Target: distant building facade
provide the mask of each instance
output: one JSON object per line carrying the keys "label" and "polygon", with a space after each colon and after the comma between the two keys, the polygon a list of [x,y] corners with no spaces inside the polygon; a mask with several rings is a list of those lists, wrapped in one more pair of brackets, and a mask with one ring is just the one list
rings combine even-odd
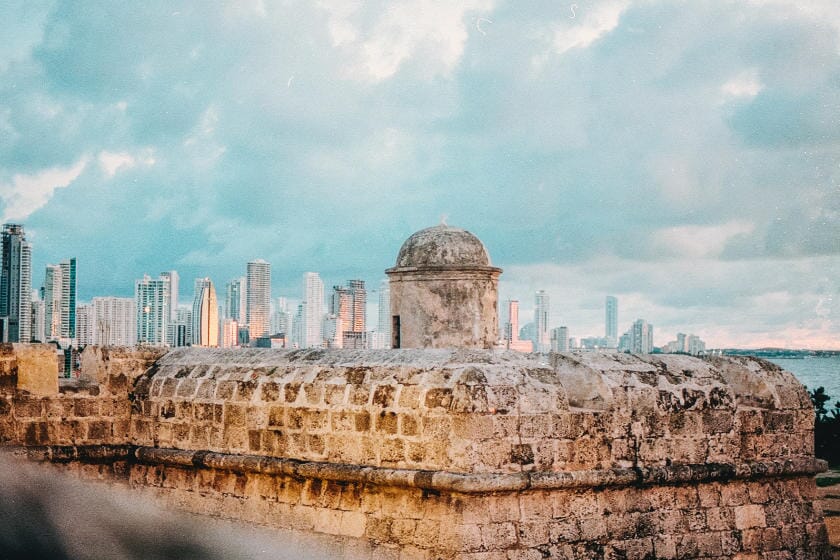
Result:
{"label": "distant building facade", "polygon": [[135,299],[137,344],[162,347],[168,345],[167,334],[167,328],[170,322],[170,313],[169,308],[170,298],[169,289],[170,283],[168,278],[153,279],[146,274],[143,279],[135,281]]}
{"label": "distant building facade", "polygon": [[93,309],[93,344],[101,346],[134,346],[137,342],[136,304],[134,299],[130,298],[104,297],[94,297],[91,302]]}
{"label": "distant building facade", "polygon": [[334,336],[340,340],[340,347],[361,349],[366,347],[366,310],[367,294],[364,280],[348,280],[345,286],[334,286],[331,300],[330,313],[336,317],[338,331]]}
{"label": "distant building facade", "polygon": [[568,329],[565,325],[551,330],[551,351],[556,352],[569,352],[569,336]]}
{"label": "distant building facade", "polygon": [[324,343],[322,331],[324,286],[319,274],[315,272],[306,272],[303,276],[303,294],[301,323],[301,347],[305,348],[322,347]]}
{"label": "distant building facade", "polygon": [[79,348],[94,344],[94,328],[95,320],[94,309],[91,304],[82,304],[77,307],[75,314],[76,326],[75,324],[76,344]]}
{"label": "distant building facade", "polygon": [[522,352],[529,352],[533,351],[533,340],[524,340],[520,338],[519,317],[519,300],[508,300],[503,303],[501,316],[502,332],[502,346],[507,349]]}
{"label": "distant building facade", "polygon": [[612,296],[606,296],[605,303],[605,337],[607,338],[608,346],[615,347],[618,342],[618,301],[616,297]]}
{"label": "distant building facade", "polygon": [[214,286],[209,277],[196,280],[192,314],[192,346],[219,347],[219,323],[217,298]]}
{"label": "distant building facade", "polygon": [[269,263],[261,259],[257,259],[248,263],[246,276],[247,288],[247,295],[246,320],[249,330],[250,339],[255,339],[268,336],[270,325],[271,303],[271,268]]}
{"label": "distant building facade", "polygon": [[26,240],[23,226],[18,224],[4,224],[0,239],[0,259],[0,320],[0,342],[30,342],[31,336],[31,246]]}
{"label": "distant building facade", "polygon": [[550,300],[548,294],[543,290],[538,290],[535,295],[534,324],[535,328],[534,347],[534,351],[539,352],[548,352],[550,349],[550,334],[549,330],[550,310]]}

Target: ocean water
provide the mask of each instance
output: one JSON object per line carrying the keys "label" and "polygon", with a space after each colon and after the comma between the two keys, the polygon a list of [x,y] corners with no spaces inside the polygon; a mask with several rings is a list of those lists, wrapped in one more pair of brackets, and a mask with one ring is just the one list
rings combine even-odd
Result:
{"label": "ocean water", "polygon": [[773,358],[768,360],[791,372],[810,390],[822,386],[831,398],[830,404],[840,400],[840,355],[831,357],[811,357],[802,359]]}

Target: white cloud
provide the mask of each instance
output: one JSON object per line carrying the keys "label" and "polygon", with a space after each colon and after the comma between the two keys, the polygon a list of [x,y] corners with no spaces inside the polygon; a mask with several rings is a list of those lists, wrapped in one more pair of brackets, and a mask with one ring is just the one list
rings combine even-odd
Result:
{"label": "white cloud", "polygon": [[653,248],[657,253],[692,258],[701,258],[718,256],[722,253],[728,242],[735,236],[754,232],[754,224],[748,222],[735,220],[722,224],[707,226],[692,225],[663,228],[652,233]]}
{"label": "white cloud", "polygon": [[88,163],[88,159],[85,155],[70,167],[56,167],[43,170],[33,175],[15,174],[10,183],[0,184],[0,199],[4,204],[3,221],[24,221],[33,213],[48,203],[56,189],[66,187],[80,175]]}
{"label": "white cloud", "polygon": [[628,6],[628,2],[622,1],[618,2],[607,2],[591,7],[582,3],[578,9],[572,12],[570,7],[570,15],[567,21],[554,30],[553,45],[557,54],[562,54],[570,50],[580,48],[587,48],[599,39],[613,30],[618,26],[621,15]]}
{"label": "white cloud", "polygon": [[379,82],[394,76],[403,64],[414,58],[422,58],[423,72],[430,76],[447,75],[459,64],[468,37],[466,13],[489,10],[493,5],[487,0],[464,0],[456,2],[439,2],[434,0],[402,1],[389,3],[384,13],[374,21],[366,32],[360,29],[365,23],[354,21],[359,19],[358,4],[351,2],[318,4],[329,12],[328,29],[334,45],[352,50],[356,65],[347,73],[349,77],[362,77],[368,81]]}
{"label": "white cloud", "polygon": [[111,178],[119,171],[129,169],[139,164],[149,166],[154,165],[156,161],[151,150],[147,150],[142,153],[135,156],[126,152],[114,152],[104,151],[100,152],[97,159],[101,169],[105,174],[107,178]]}
{"label": "white cloud", "polygon": [[742,73],[732,78],[721,86],[721,91],[726,98],[751,98],[756,96],[764,87],[758,77],[756,70],[753,69]]}

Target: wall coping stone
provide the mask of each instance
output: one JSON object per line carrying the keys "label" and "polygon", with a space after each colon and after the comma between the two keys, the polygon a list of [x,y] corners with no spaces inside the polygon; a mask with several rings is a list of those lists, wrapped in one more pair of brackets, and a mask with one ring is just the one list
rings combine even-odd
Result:
{"label": "wall coping stone", "polygon": [[91,445],[87,446],[40,446],[36,447],[8,446],[0,447],[0,452],[24,455],[29,459],[54,462],[80,461],[93,463],[120,460],[168,466],[207,468],[244,474],[252,473],[375,485],[470,494],[517,492],[528,490],[552,490],[699,483],[740,479],[813,475],[828,470],[826,461],[807,456],[746,462],[739,464],[685,464],[651,467],[598,469],[550,473],[540,472],[463,474],[454,472],[388,468],[320,462],[310,462],[283,458],[125,445]]}

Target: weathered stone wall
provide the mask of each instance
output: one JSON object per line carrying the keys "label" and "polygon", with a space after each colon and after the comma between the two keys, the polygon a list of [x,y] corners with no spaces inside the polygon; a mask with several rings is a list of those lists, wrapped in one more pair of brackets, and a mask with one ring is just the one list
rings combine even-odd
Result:
{"label": "weathered stone wall", "polygon": [[[135,379],[145,371],[164,353],[160,350],[108,349],[92,349],[87,353],[88,377],[78,380],[62,380],[62,385],[58,383],[58,365],[54,347],[50,345],[2,345],[0,351],[0,443],[33,446],[53,445],[59,446],[110,445],[129,443],[130,435],[131,402],[129,396]],[[55,381],[55,391],[51,394],[27,390],[32,383],[22,386],[19,379],[30,380],[39,372],[43,375],[34,385],[39,386],[48,385],[44,379]],[[32,366],[33,356],[39,357],[41,362]],[[20,368],[18,362],[21,354],[25,358]]]}
{"label": "weathered stone wall", "polygon": [[189,510],[341,537],[349,550],[380,558],[826,558],[826,534],[812,476],[824,466],[813,458],[813,412],[805,389],[788,373],[762,361],[747,358],[703,360],[681,356],[635,356],[616,354],[529,356],[509,352],[433,350],[374,351],[178,350],[161,357],[149,351],[89,350],[82,366],[91,388],[44,397],[26,396],[16,389],[3,391],[0,435],[6,443],[26,446],[30,457],[72,462],[68,466],[93,477],[119,480]]}

